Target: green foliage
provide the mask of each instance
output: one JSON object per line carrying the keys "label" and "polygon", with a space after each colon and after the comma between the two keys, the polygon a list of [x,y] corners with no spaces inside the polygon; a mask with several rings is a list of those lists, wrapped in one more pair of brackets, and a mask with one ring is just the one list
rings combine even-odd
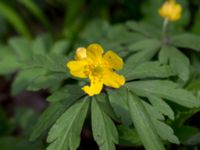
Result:
{"label": "green foliage", "polygon": [[0,11],[1,15],[5,17],[6,21],[7,19],[9,23],[10,22],[11,25],[14,26],[15,29],[22,35],[28,38],[31,38],[30,32],[29,31],[23,20],[17,12],[11,8],[9,8],[11,7],[3,2],[0,2]]}
{"label": "green foliage", "polygon": [[[112,2],[98,1],[91,1],[90,5],[85,0],[77,1],[48,1],[46,6],[43,1],[39,3],[31,1],[19,0],[19,6],[23,6],[41,23],[50,31],[51,36],[48,34],[40,35],[30,40],[30,32],[24,23],[27,20],[17,12],[17,7],[11,6],[5,1],[0,2],[0,13],[5,20],[8,20],[23,37],[15,37],[9,38],[7,43],[0,43],[0,74],[7,78],[14,76],[10,91],[13,97],[26,90],[35,91],[45,90],[49,95],[47,96],[48,106],[40,116],[35,126],[32,127],[35,118],[37,118],[33,111],[21,109],[16,110],[16,115],[12,121],[8,120],[3,109],[0,109],[0,149],[10,150],[14,149],[37,149],[60,150],[71,149],[69,150],[83,149],[80,144],[81,138],[82,128],[89,127],[89,132],[97,144],[100,150],[115,150],[118,145],[133,147],[144,146],[146,150],[163,150],[173,144],[182,144],[185,146],[195,146],[199,144],[199,129],[191,126],[188,121],[193,115],[199,112],[200,102],[199,70],[200,64],[199,57],[200,45],[200,37],[189,32],[184,32],[183,28],[191,28],[194,32],[194,28],[188,27],[191,23],[187,25],[188,17],[183,17],[184,19],[171,25],[166,36],[162,37],[161,17],[157,15],[157,9],[161,5],[161,1],[148,0],[144,2],[136,2],[141,12],[144,15],[140,22],[132,21],[127,21],[126,23],[112,24],[108,23],[105,19],[113,16],[109,12]],[[126,82],[124,86],[118,89],[106,87],[102,90],[101,94],[89,97],[80,89],[83,85],[88,84],[86,80],[77,80],[70,75],[66,67],[66,63],[73,58],[74,50],[78,47],[85,47],[91,43],[98,43],[102,45],[106,51],[111,49],[124,59],[124,67],[119,73],[125,76]],[[58,8],[63,7],[64,11],[60,10],[65,16],[56,15],[56,19],[52,19],[53,25],[51,25],[50,20],[45,16],[52,17],[55,12],[43,9],[49,7],[48,5]],[[22,133],[24,137],[17,137],[11,136],[14,128],[12,122],[26,131]],[[180,1],[185,6],[184,16],[188,16],[188,12],[187,5],[192,2]],[[41,138],[47,137],[48,146],[43,146],[40,142]],[[26,140],[32,130],[30,141],[38,140],[35,142],[30,142]],[[97,15],[102,16],[104,19],[93,17]],[[128,4],[131,2],[125,1],[120,3]],[[56,35],[51,29],[56,30]],[[28,13],[27,17],[32,17]],[[148,20],[152,22],[144,22]]]}
{"label": "green foliage", "polygon": [[81,129],[83,125],[87,112],[89,104],[89,102],[87,96],[84,100],[80,101],[73,105],[59,117],[55,124],[53,125],[48,134],[47,142],[50,143],[52,143],[46,148],[49,150],[55,150],[53,149],[64,150],[67,148],[67,149],[76,150],[78,147],[80,143],[80,135]]}
{"label": "green foliage", "polygon": [[160,139],[159,138],[154,127],[153,128],[153,123],[152,123],[150,118],[143,105],[142,104],[140,99],[132,93],[131,92],[129,93],[128,102],[129,108],[131,117],[136,129],[141,140],[145,147],[145,149],[150,150],[156,150],[154,149],[160,150],[164,150],[164,146]]}
{"label": "green foliage", "polygon": [[100,107],[97,101],[96,101],[94,97],[92,100],[92,107],[91,105],[92,113],[92,127],[93,135],[95,140],[99,146],[100,150],[115,150],[115,144],[119,143],[118,142],[118,133],[116,128],[113,122],[112,121]]}

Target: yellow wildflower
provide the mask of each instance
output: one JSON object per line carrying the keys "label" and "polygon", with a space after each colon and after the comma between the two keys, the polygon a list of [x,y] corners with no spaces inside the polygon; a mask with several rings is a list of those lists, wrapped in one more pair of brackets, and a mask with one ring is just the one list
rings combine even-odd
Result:
{"label": "yellow wildflower", "polygon": [[179,19],[180,19],[182,11],[182,8],[180,4],[176,3],[176,1],[174,0],[167,0],[162,6],[159,10],[159,14],[160,16],[165,18],[171,21],[175,21]]}
{"label": "yellow wildflower", "polygon": [[90,82],[90,86],[86,85],[81,89],[88,94],[90,96],[96,95],[100,93],[103,87],[103,85],[114,88],[118,88],[123,85],[124,85],[125,81],[125,80],[124,76],[120,75],[119,75],[114,71],[122,69],[123,65],[123,60],[115,53],[111,51],[107,51],[103,56],[104,49],[98,44],[92,44],[87,47],[87,49],[82,47],[77,49],[76,52],[75,60],[70,61],[66,64],[70,71],[71,75],[81,78],[89,78]]}

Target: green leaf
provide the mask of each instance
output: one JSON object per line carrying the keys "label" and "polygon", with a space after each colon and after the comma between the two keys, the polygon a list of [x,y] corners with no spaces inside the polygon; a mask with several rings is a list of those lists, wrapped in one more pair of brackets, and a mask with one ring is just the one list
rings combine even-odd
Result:
{"label": "green leaf", "polygon": [[29,58],[30,58],[31,54],[30,47],[30,43],[27,39],[18,37],[13,37],[15,38],[10,38],[8,42],[9,46],[12,48],[16,55],[18,57],[22,60]]}
{"label": "green leaf", "polygon": [[147,49],[154,47],[158,47],[158,49],[161,45],[161,42],[156,39],[146,39],[139,41],[132,44],[128,46],[129,51],[133,52],[131,51],[137,51]]}
{"label": "green leaf", "polygon": [[28,38],[31,38],[30,32],[29,31],[23,20],[17,12],[12,8],[8,5],[1,1],[0,4],[0,12],[1,16],[2,16],[14,27],[16,31],[20,33],[22,35]]}
{"label": "green leaf", "polygon": [[158,111],[150,104],[144,101],[142,101],[143,104],[147,112],[150,116],[151,118],[159,120],[164,120],[164,116]]}
{"label": "green leaf", "polygon": [[172,128],[168,125],[158,120],[154,119],[152,119],[154,125],[156,129],[158,134],[163,140],[167,140],[172,143],[179,144],[180,144],[179,140],[174,134],[174,132]]}
{"label": "green leaf", "polygon": [[148,103],[144,101],[142,101],[143,105],[144,105],[146,110],[149,115],[154,126],[156,130],[158,135],[164,140],[168,140],[169,142],[179,144],[179,142],[178,138],[174,135],[174,131],[173,130],[170,126],[166,124],[159,120],[164,120],[164,116],[154,107]]}
{"label": "green leaf", "polygon": [[54,72],[66,73],[66,78],[69,75],[67,71],[66,64],[66,63],[68,60],[66,57],[61,54],[49,54],[51,55],[43,54],[37,54],[33,55],[31,60],[27,62],[29,63],[28,64],[27,67],[31,67],[42,68],[45,70],[46,70]]}
{"label": "green leaf", "polygon": [[3,74],[4,75],[13,73],[19,69],[20,67],[21,69],[22,64],[18,61],[16,57],[11,55],[8,56],[4,55],[4,57],[0,59],[0,74]]}
{"label": "green leaf", "polygon": [[159,28],[158,28],[154,25],[148,23],[142,22],[137,23],[139,22],[129,21],[127,22],[126,23],[126,24],[128,28],[129,29],[135,32],[137,32],[146,36],[147,37],[158,37],[160,36],[160,32]]}
{"label": "green leaf", "polygon": [[182,34],[173,36],[172,39],[172,44],[177,47],[184,48],[192,49],[193,50],[200,51],[200,44],[199,46],[200,40],[200,36],[195,35],[190,33],[184,33]]}
{"label": "green leaf", "polygon": [[38,36],[36,39],[35,38],[31,45],[31,48],[32,54],[37,54],[42,55],[40,54],[45,54],[49,51],[51,47],[53,42],[52,41],[51,37],[47,34],[42,35]]}
{"label": "green leaf", "polygon": [[80,86],[76,85],[67,85],[63,87],[54,92],[54,93],[46,99],[50,102],[55,102],[62,101],[68,99],[75,99],[79,98],[84,95],[83,91],[81,90]]}
{"label": "green leaf", "polygon": [[75,150],[77,149],[80,143],[80,135],[81,131],[85,118],[86,117],[89,105],[89,100],[87,96],[85,99],[78,102],[71,106],[68,110],[64,112],[61,116],[56,122],[50,130],[48,134],[47,142],[50,143],[51,143],[47,148],[47,150],[67,150],[65,149]]}
{"label": "green leaf", "polygon": [[98,145],[100,150],[115,150],[115,144],[119,143],[118,142],[118,133],[116,128],[113,122],[112,121],[100,107],[98,103],[94,97],[92,100],[92,112],[91,110],[92,116],[92,129],[94,138]]}
{"label": "green leaf", "polygon": [[95,96],[97,103],[98,101],[99,106],[107,115],[113,119],[118,121],[118,118],[116,116],[112,106],[110,102],[107,94],[103,93],[100,94]]}
{"label": "green leaf", "polygon": [[149,94],[154,94],[154,95],[171,101],[183,106],[192,108],[193,107],[197,107],[200,105],[200,101],[190,92],[186,90],[179,88],[177,84],[173,82],[165,80],[151,80],[147,81],[140,81],[130,82],[126,84],[126,86],[141,96],[147,96],[147,98]]}
{"label": "green leaf", "polygon": [[12,95],[16,95],[20,92],[26,89],[31,82],[38,77],[44,74],[45,72],[45,70],[41,70],[40,68],[32,68],[34,69],[29,69],[23,70],[17,75],[13,83],[12,84],[11,91]]}
{"label": "green leaf", "polygon": [[164,100],[159,97],[153,95],[149,95],[148,98],[151,103],[155,109],[156,109],[161,113],[169,117],[170,119],[174,120],[174,113],[172,109],[170,107]]}
{"label": "green leaf", "polygon": [[[44,133],[47,129],[51,127],[54,122],[61,116],[59,115],[62,115],[66,109],[74,103],[77,99],[72,99],[73,98],[69,99],[65,99],[65,101],[63,101],[63,103],[56,102],[51,104],[50,105],[42,114],[39,118],[37,122],[31,135],[30,140],[32,141],[36,139]],[[82,100],[81,98],[80,100]]]}
{"label": "green leaf", "polygon": [[157,48],[153,47],[155,48],[140,51],[135,54],[131,55],[127,60],[124,65],[124,67],[122,71],[121,71],[124,76],[125,74],[125,76],[130,72],[138,65],[143,62],[148,61],[155,55],[158,50],[158,48]]}
{"label": "green leaf", "polygon": [[51,30],[51,26],[49,22],[39,7],[31,0],[19,0],[19,2],[25,6],[39,21],[44,25],[45,25],[45,27],[50,30]]}
{"label": "green leaf", "polygon": [[107,89],[108,94],[110,103],[114,110],[114,111],[119,119],[121,119],[119,120],[123,122],[122,123],[128,126],[132,124],[130,116],[128,112],[127,97],[127,89],[125,88],[120,88],[118,89]]}
{"label": "green leaf", "polygon": [[50,52],[50,53],[59,54],[64,54],[66,52],[69,45],[69,42],[67,41],[65,40],[67,39],[58,41],[55,43],[54,44],[51,49]]}
{"label": "green leaf", "polygon": [[40,76],[39,76],[36,78],[28,85],[27,90],[33,91],[37,91],[43,89],[47,89],[53,91],[60,87],[60,86],[62,82],[66,77],[66,74],[62,73],[52,73],[48,72],[44,74]]}
{"label": "green leaf", "polygon": [[120,145],[129,146],[141,146],[142,144],[140,139],[135,129],[131,128],[128,127],[123,125],[121,125],[117,126],[117,127],[119,135],[119,143]]}
{"label": "green leaf", "polygon": [[46,131],[48,131],[46,130],[52,126],[52,125],[57,119],[65,110],[66,108],[67,110],[67,106],[65,106],[60,103],[54,103],[52,104],[42,113],[37,122],[30,137],[30,140],[33,141],[36,139]]}
{"label": "green leaf", "polygon": [[165,65],[162,65],[158,62],[145,62],[143,63],[142,63],[134,68],[133,70],[126,74],[126,79],[127,81],[130,80],[146,78],[153,78],[151,77],[158,78],[164,78],[169,77],[174,75],[173,71],[172,70],[169,66]]}
{"label": "green leaf", "polygon": [[166,64],[169,60],[169,64],[175,74],[177,74],[183,81],[187,81],[189,79],[190,73],[190,63],[188,58],[180,51],[174,47],[168,46],[163,46],[159,54],[159,60],[163,65],[163,63]]}
{"label": "green leaf", "polygon": [[151,120],[151,119],[142,103],[142,100],[138,97],[134,95],[130,91],[129,95],[128,100],[129,109],[131,117],[137,132],[146,150],[164,150],[164,144],[163,144],[158,136],[156,131]]}

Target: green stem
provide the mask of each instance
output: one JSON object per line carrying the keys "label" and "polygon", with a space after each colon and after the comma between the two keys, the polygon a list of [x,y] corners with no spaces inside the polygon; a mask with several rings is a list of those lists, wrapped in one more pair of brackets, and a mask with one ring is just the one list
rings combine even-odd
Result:
{"label": "green stem", "polygon": [[162,33],[162,42],[165,44],[169,43],[168,42],[167,30],[168,28],[167,29],[169,21],[166,17],[163,22]]}

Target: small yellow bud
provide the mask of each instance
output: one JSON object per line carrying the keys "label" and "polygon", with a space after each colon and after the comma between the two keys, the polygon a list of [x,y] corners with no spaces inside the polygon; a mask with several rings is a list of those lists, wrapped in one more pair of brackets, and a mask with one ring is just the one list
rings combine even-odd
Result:
{"label": "small yellow bud", "polygon": [[167,19],[171,21],[175,21],[179,19],[180,19],[182,11],[182,8],[180,4],[176,3],[176,1],[174,0],[167,0],[162,6],[159,10],[159,15],[162,17]]}
{"label": "small yellow bud", "polygon": [[86,58],[87,58],[86,48],[82,47],[81,47],[77,49],[76,52],[75,58],[76,60],[80,60]]}

